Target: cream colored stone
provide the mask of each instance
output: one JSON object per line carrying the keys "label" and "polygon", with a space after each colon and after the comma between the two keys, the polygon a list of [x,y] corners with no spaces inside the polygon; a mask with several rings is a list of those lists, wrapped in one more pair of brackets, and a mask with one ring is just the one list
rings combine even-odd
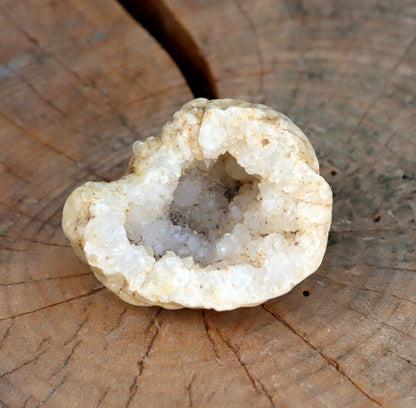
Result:
{"label": "cream colored stone", "polygon": [[243,306],[254,306],[287,292],[319,267],[325,251],[331,219],[332,197],[330,187],[319,174],[319,166],[314,151],[305,135],[286,117],[268,107],[234,100],[216,100],[196,99],[184,105],[164,127],[160,136],[134,143],[132,157],[127,175],[115,182],[89,182],[77,188],[70,196],[65,204],[63,215],[63,229],[78,255],[89,264],[99,280],[124,300],[135,305],[158,305],[168,308],[188,307],[227,310]]}

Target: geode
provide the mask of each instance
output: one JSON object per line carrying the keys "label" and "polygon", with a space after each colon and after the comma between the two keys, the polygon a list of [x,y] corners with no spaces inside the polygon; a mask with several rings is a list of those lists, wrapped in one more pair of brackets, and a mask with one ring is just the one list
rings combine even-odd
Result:
{"label": "geode", "polygon": [[319,173],[319,165],[313,149],[305,135],[287,117],[266,106],[228,99],[211,101],[200,98],[185,104],[164,127],[160,136],[133,143],[133,153],[126,176],[115,182],[89,182],[77,188],[66,201],[63,213],[63,229],[77,254],[90,265],[97,278],[108,288],[129,303],[145,306],[158,305],[171,309],[185,307],[224,310],[257,305],[287,292],[318,268],[324,255],[331,221],[332,201],[331,189]]}

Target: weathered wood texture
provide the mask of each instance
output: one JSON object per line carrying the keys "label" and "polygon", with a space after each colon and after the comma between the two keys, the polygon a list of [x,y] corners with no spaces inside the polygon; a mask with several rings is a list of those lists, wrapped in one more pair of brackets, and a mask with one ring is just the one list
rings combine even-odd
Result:
{"label": "weathered wood texture", "polygon": [[351,1],[291,0],[228,1],[166,0],[162,3],[195,41],[216,79],[220,96],[246,99],[265,103],[289,115],[311,139],[321,162],[321,171],[334,189],[333,225],[327,253],[321,269],[287,295],[259,307],[223,313],[194,310],[170,311],[129,306],[104,289],[68,247],[60,228],[60,210],[65,199],[74,186],[88,179],[112,179],[124,172],[132,140],[154,134],[175,109],[192,96],[169,56],[112,0],[80,1],[0,0],[0,20],[3,44],[0,55],[0,153],[1,165],[0,234],[0,406],[13,407],[186,407],[416,407],[416,54],[416,5],[414,1]]}

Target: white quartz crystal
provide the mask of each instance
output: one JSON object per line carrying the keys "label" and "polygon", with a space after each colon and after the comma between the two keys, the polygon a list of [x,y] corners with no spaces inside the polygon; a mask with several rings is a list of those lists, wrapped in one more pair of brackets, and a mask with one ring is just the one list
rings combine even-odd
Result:
{"label": "white quartz crystal", "polygon": [[319,167],[314,151],[305,135],[288,118],[266,106],[231,100],[216,100],[196,99],[184,105],[164,127],[160,136],[134,142],[132,158],[127,174],[116,182],[89,182],[77,188],[66,201],[63,214],[63,230],[79,256],[90,264],[97,278],[125,301],[138,305],[158,305],[168,308],[209,308],[224,310],[256,305],[287,292],[319,267],[325,251],[331,219],[332,197],[330,187],[319,174]]}

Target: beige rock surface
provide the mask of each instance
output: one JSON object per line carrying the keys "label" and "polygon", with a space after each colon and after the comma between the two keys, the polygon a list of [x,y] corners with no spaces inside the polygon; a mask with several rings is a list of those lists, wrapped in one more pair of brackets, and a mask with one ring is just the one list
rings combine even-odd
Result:
{"label": "beige rock surface", "polygon": [[313,149],[305,135],[288,118],[266,106],[228,99],[210,101],[200,98],[185,104],[164,127],[160,135],[133,144],[133,154],[127,174],[116,182],[87,183],[74,190],[65,204],[63,215],[63,229],[78,255],[90,264],[97,278],[125,301],[139,305],[158,305],[168,308],[209,308],[224,310],[256,305],[287,292],[319,267],[325,251],[331,219],[332,194],[329,186],[319,174],[319,166]]}

